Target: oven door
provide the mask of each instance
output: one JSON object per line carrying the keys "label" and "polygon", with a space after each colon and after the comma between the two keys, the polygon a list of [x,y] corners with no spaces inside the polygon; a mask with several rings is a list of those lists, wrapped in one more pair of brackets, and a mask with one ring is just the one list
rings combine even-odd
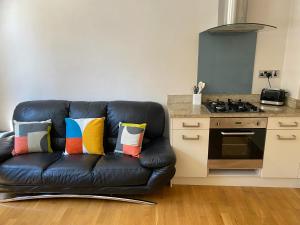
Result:
{"label": "oven door", "polygon": [[[215,167],[213,164],[217,163],[220,168],[228,166],[230,168],[238,167],[239,168],[259,168],[262,166],[262,162],[264,151],[265,139],[266,133],[266,129],[243,129],[210,129],[209,149],[209,153],[208,157],[210,161],[211,168]],[[219,160],[223,160],[222,162]]]}

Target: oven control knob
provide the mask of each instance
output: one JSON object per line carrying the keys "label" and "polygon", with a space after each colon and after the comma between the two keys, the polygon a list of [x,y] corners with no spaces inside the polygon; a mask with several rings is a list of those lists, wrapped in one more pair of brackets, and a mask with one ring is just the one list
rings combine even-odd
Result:
{"label": "oven control knob", "polygon": [[257,122],[257,126],[260,126],[260,122],[258,120]]}
{"label": "oven control knob", "polygon": [[217,122],[216,125],[219,126],[220,126],[220,122]]}

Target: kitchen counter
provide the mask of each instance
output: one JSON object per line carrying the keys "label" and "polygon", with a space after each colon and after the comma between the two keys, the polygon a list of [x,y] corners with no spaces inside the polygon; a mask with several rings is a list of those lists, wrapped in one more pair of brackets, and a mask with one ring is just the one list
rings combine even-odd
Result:
{"label": "kitchen counter", "polygon": [[[198,106],[192,106],[192,95],[172,95],[168,97],[168,102],[167,106],[170,117],[170,142],[176,154],[177,159],[176,168],[176,174],[171,183],[187,185],[210,185],[243,186],[284,187],[300,187],[299,161],[300,127],[300,109],[296,106],[300,104],[290,104],[287,98],[287,104],[283,107],[278,106],[260,105],[259,95],[202,95],[203,102],[210,100],[217,101],[215,100],[226,101],[229,99],[238,100],[240,99],[253,104],[265,111],[257,113],[211,113],[204,105]],[[243,161],[235,160],[238,154],[242,154],[243,159],[245,155],[244,147],[240,148],[236,145],[237,141],[242,144],[244,139],[234,139],[234,131],[243,120],[232,120],[231,117],[243,117],[247,119],[241,128],[247,129],[248,133],[243,135],[256,135],[251,138],[258,138],[256,142],[260,142],[265,140],[265,146],[260,148],[264,150],[264,156],[253,160],[247,154],[247,161]],[[221,147],[225,142],[221,140],[216,140],[223,134],[221,125],[211,136],[211,129],[219,123],[210,123],[214,117],[226,118],[221,123],[233,125],[234,121],[239,122],[232,129],[231,137],[226,140],[226,150]],[[223,155],[223,150],[226,151],[226,160],[219,158],[221,160],[209,158],[209,152],[217,150],[217,154]],[[266,133],[265,137],[259,135],[263,133],[252,132],[259,128],[264,128],[266,126],[266,131],[259,130]],[[234,146],[232,153],[232,162],[227,158],[231,153],[230,149],[230,145]],[[254,125],[253,121],[257,122],[255,128],[246,128],[247,123]],[[249,118],[256,118],[258,117],[265,118],[264,120]],[[240,168],[254,168],[245,170]],[[209,148],[212,143],[213,147]]]}
{"label": "kitchen counter", "polygon": [[187,117],[191,118],[224,117],[300,117],[300,109],[293,108],[286,106],[270,106],[262,105],[258,103],[251,103],[257,106],[264,110],[264,112],[258,113],[246,113],[248,112],[242,113],[210,113],[204,105],[198,106],[193,106],[192,103],[186,102],[181,103],[172,103],[167,106],[170,118],[183,118]]}

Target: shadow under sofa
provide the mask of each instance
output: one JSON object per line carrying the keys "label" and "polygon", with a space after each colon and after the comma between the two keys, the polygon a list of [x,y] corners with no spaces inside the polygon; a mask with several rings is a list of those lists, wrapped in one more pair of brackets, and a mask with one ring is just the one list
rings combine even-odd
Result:
{"label": "shadow under sofa", "polygon": [[[169,139],[163,136],[165,125],[165,113],[163,108],[160,104],[152,102],[137,102],[129,101],[95,102],[48,100],[42,101],[33,101],[20,103],[14,110],[13,119],[23,122],[52,120],[51,143],[54,153],[32,153],[13,157],[11,153],[13,146],[13,133],[2,138],[0,148],[0,192],[4,193],[27,194],[71,194],[94,195],[131,195],[152,193],[170,182],[175,173],[175,166],[176,158],[173,150],[170,145]],[[66,117],[75,118],[90,118],[105,117],[104,147],[106,152],[104,156],[82,154],[80,155],[64,155],[66,133],[64,120]],[[144,137],[142,152],[140,158],[133,157],[114,152],[118,131],[119,121],[135,123],[148,123]]]}

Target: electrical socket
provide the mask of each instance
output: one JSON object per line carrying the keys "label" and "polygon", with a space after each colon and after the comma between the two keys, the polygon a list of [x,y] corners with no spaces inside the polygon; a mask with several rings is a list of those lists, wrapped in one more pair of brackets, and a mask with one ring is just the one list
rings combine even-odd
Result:
{"label": "electrical socket", "polygon": [[278,70],[259,70],[259,78],[265,78],[269,77],[266,75],[271,74],[270,78],[278,78],[279,76],[280,71]]}

